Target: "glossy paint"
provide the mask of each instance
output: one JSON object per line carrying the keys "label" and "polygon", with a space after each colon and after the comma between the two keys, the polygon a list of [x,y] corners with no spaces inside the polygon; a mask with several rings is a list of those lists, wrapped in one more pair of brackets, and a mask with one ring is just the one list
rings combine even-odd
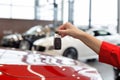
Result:
{"label": "glossy paint", "polygon": [[100,75],[95,68],[89,66],[85,64],[78,61],[60,56],[56,56],[48,55],[44,53],[36,52],[26,51],[22,51],[6,49],[0,49],[0,80],[102,80],[101,76]]}

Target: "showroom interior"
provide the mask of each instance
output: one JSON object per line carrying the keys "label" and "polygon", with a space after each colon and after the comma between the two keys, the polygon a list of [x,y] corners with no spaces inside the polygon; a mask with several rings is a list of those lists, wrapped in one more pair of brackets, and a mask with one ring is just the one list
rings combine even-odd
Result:
{"label": "showroom interior", "polygon": [[[61,41],[61,50],[54,50],[54,38],[56,34],[55,32],[58,27],[64,23],[69,22],[77,27],[82,30],[89,33],[99,39],[107,41],[120,46],[120,0],[0,0],[0,55],[0,79],[5,80],[69,80],[120,80],[120,70],[117,68],[105,63],[99,62],[97,54],[86,46],[81,42],[75,39],[68,36],[68,38],[65,37],[65,39],[60,37]],[[93,73],[87,73],[85,69],[90,68],[88,67],[92,68],[87,70],[93,70]],[[86,66],[81,66],[84,64]],[[59,70],[59,68],[62,69],[63,70]],[[27,70],[24,68],[27,67]],[[75,74],[74,69],[76,72]],[[56,45],[59,46],[59,44]],[[82,70],[83,67],[83,72]]]}

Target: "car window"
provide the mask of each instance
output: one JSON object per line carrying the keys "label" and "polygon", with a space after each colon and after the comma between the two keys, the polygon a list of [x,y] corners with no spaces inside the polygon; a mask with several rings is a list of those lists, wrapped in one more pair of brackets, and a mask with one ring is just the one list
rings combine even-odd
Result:
{"label": "car window", "polygon": [[42,27],[40,26],[37,26],[33,27],[26,31],[25,34],[36,34],[37,32],[41,32],[42,31]]}
{"label": "car window", "polygon": [[103,36],[112,35],[108,32],[103,30],[95,30],[97,31],[92,31],[94,32],[94,36]]}

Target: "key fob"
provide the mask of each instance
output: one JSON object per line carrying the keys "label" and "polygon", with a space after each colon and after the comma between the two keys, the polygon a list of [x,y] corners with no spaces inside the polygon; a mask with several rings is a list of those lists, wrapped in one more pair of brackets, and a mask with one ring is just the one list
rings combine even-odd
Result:
{"label": "key fob", "polygon": [[54,49],[58,50],[61,49],[61,38],[57,37],[55,37],[54,40]]}
{"label": "key fob", "polygon": [[54,49],[56,50],[60,50],[61,48],[62,43],[61,42],[61,36],[57,33],[55,31],[56,35],[55,33],[54,44]]}

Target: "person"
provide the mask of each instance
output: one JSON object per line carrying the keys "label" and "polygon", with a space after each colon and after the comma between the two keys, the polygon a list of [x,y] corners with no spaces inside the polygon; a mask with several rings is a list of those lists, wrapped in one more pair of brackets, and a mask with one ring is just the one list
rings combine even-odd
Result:
{"label": "person", "polygon": [[79,29],[75,26],[72,24],[68,22],[64,24],[59,26],[56,31],[59,32],[57,33],[61,35],[61,37],[67,36],[65,35],[71,36],[80,40],[86,45],[89,47],[99,55],[99,61],[105,63],[109,64],[120,69],[120,47],[114,44],[104,41],[102,41],[87,33],[86,32]]}

